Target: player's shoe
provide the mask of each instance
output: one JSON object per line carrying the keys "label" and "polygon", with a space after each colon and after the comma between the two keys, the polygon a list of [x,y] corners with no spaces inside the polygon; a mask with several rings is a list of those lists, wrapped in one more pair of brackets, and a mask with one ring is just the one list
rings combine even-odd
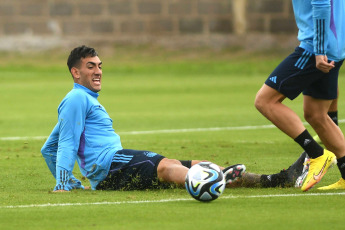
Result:
{"label": "player's shoe", "polygon": [[322,190],[332,190],[345,189],[345,180],[342,178],[337,182],[328,186],[320,187],[317,189]]}
{"label": "player's shoe", "polygon": [[313,187],[316,184],[321,181],[322,178],[329,168],[331,166],[336,163],[336,159],[335,155],[331,152],[325,149],[323,155],[314,159],[310,159],[310,165],[308,174],[301,188],[302,191],[307,191]]}
{"label": "player's shoe", "polygon": [[323,144],[321,140],[318,135],[314,135],[316,136],[313,136],[313,138],[317,143],[321,145],[322,144]]}
{"label": "player's shoe", "polygon": [[272,179],[274,177],[276,182],[276,186],[287,187],[293,187],[293,186],[297,187],[301,187],[302,183],[298,181],[303,181],[305,178],[308,172],[309,166],[304,163],[308,162],[309,158],[305,151],[300,156],[288,169],[280,171],[280,173],[272,175],[271,174]]}
{"label": "player's shoe", "polygon": [[310,164],[310,159],[308,155],[305,152],[301,155],[305,155],[305,159],[304,159],[302,171],[301,173],[297,178],[295,182],[295,187],[299,187],[298,188],[302,187],[303,182],[307,175],[309,170]]}
{"label": "player's shoe", "polygon": [[236,181],[240,178],[241,178],[243,174],[244,174],[246,170],[246,166],[242,164],[237,164],[228,167],[222,170],[225,178],[226,183],[229,184],[230,184]]}

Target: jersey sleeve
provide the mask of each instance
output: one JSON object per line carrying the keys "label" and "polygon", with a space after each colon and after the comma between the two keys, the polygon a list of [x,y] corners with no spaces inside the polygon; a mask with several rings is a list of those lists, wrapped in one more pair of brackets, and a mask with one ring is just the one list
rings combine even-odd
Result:
{"label": "jersey sleeve", "polygon": [[312,10],[314,27],[314,36],[313,40],[314,50],[315,55],[326,55],[326,53],[328,42],[328,33],[330,24],[331,12],[331,5],[330,0],[312,0],[311,2],[312,6]]}
{"label": "jersey sleeve", "polygon": [[41,149],[42,156],[43,156],[48,167],[55,179],[56,177],[56,161],[58,145],[59,133],[58,129],[58,125],[55,125],[54,129],[53,130]]}

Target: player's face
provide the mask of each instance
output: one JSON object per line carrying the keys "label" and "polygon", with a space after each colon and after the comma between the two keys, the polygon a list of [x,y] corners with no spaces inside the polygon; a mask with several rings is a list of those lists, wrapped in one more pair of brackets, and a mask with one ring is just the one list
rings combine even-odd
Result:
{"label": "player's face", "polygon": [[101,89],[102,67],[102,63],[97,55],[94,57],[90,57],[82,58],[81,61],[80,67],[79,67],[77,72],[76,83],[80,84],[84,86],[94,92],[99,92]]}

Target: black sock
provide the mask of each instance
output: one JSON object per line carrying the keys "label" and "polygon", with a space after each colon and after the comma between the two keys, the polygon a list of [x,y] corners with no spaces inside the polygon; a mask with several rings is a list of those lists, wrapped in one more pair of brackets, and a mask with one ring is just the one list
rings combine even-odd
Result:
{"label": "black sock", "polygon": [[190,160],[180,160],[181,164],[186,167],[189,168],[191,168],[192,161]]}
{"label": "black sock", "polygon": [[287,180],[287,174],[285,173],[276,173],[278,174],[265,175],[261,175],[260,179],[260,183],[261,187],[265,188],[281,186],[282,187],[284,187],[285,183]]}
{"label": "black sock", "polygon": [[295,140],[305,151],[309,156],[311,158],[316,158],[322,155],[323,155],[323,148],[315,141],[307,130],[306,130],[300,134]]}
{"label": "black sock", "polygon": [[344,157],[337,159],[337,165],[341,174],[342,178],[345,179],[345,155]]}
{"label": "black sock", "polygon": [[335,124],[338,125],[338,111],[331,111],[333,112],[328,112],[328,116],[332,119]]}

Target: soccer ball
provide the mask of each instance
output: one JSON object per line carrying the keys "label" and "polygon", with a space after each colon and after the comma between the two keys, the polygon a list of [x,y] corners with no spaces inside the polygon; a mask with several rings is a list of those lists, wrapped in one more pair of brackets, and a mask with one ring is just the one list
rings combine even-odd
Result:
{"label": "soccer ball", "polygon": [[202,162],[192,166],[189,170],[186,177],[185,182],[185,186],[189,194],[194,198],[199,201],[211,201],[216,199],[224,192],[226,182],[222,170],[216,164],[209,162]]}

